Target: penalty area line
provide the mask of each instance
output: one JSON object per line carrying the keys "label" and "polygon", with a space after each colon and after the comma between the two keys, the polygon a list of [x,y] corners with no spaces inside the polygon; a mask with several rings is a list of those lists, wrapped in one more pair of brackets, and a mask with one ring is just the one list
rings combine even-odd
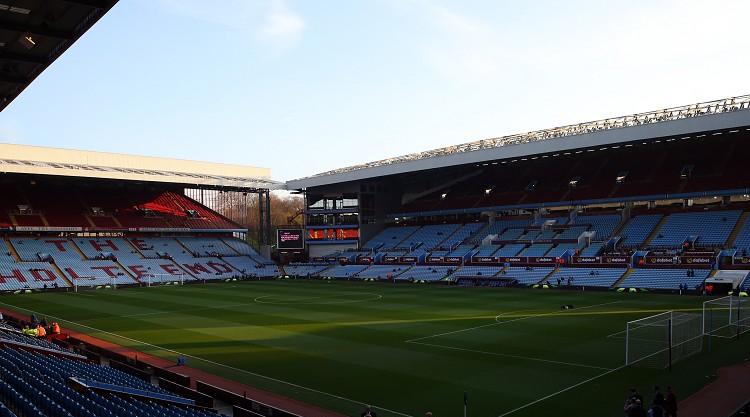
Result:
{"label": "penalty area line", "polygon": [[504,321],[497,320],[502,316],[508,315],[521,312],[522,311],[512,311],[499,314],[494,318],[495,322],[491,323],[467,328],[441,333],[421,337],[407,340],[404,342],[410,343],[433,338],[469,331],[487,327],[495,326],[505,324],[541,317],[557,315],[561,313],[592,308],[619,303],[622,301],[614,301],[580,307],[569,310],[564,310],[530,315],[516,318]]}
{"label": "penalty area line", "polygon": [[600,367],[600,366],[569,362],[546,359],[519,355],[496,352],[491,352],[471,349],[451,346],[419,342],[408,342],[408,343],[439,348],[469,352],[502,357],[506,357],[515,359],[540,362],[575,367],[602,370],[611,372],[612,368]]}
{"label": "penalty area line", "polygon": [[609,370],[577,383],[550,394],[511,410],[499,415],[498,417],[505,417],[545,401],[549,399],[569,391],[593,381],[623,369],[628,365],[622,365],[622,366]]}

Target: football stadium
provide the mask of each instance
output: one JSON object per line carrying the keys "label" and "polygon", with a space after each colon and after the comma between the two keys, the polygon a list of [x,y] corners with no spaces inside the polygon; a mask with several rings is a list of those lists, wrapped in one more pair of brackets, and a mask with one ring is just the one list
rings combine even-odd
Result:
{"label": "football stadium", "polygon": [[[586,122],[487,139],[350,166],[284,182],[273,179],[271,168],[72,149],[0,143],[0,417],[128,416],[331,417],[355,416],[412,417],[424,415],[537,417],[555,415],[589,417],[634,415],[628,407],[657,407],[671,415],[714,417],[745,416],[750,402],[748,355],[750,346],[750,180],[750,94],[737,96]],[[0,111],[9,104],[118,2],[114,0],[23,0],[0,5]],[[280,224],[272,224],[271,196],[278,191],[302,197],[303,209]]]}

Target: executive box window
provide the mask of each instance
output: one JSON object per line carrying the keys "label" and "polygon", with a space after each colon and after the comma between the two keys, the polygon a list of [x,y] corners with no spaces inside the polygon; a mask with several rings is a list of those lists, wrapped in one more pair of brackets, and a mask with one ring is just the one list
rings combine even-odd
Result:
{"label": "executive box window", "polygon": [[308,196],[308,210],[331,210],[354,209],[358,208],[359,201],[356,195],[347,195],[336,197]]}
{"label": "executive box window", "polygon": [[357,213],[337,213],[335,214],[308,214],[306,224],[309,226],[323,226],[346,225],[358,225],[359,217]]}

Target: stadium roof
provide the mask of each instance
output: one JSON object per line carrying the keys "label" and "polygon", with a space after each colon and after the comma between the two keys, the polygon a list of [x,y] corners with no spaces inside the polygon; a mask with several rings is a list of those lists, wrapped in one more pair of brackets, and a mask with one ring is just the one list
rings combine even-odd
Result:
{"label": "stadium roof", "polygon": [[259,189],[282,189],[283,184],[270,179],[271,169],[246,166],[165,158],[42,147],[0,143],[0,173],[34,174],[89,178],[96,178],[177,184],[199,188],[215,188],[244,190]]}
{"label": "stadium roof", "polygon": [[443,167],[476,163],[554,152],[594,147],[673,136],[750,126],[750,94],[724,99],[623,116],[471,142],[342,168],[287,182],[287,189],[300,189]]}
{"label": "stadium roof", "polygon": [[50,65],[116,4],[118,0],[0,0],[0,112],[6,107],[41,73]]}

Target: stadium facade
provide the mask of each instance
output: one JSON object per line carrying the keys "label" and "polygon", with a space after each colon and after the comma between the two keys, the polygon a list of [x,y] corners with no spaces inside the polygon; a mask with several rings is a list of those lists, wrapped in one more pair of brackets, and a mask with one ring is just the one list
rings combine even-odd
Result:
{"label": "stadium facade", "polygon": [[[334,262],[341,265],[317,274],[339,274],[349,278],[402,277],[406,280],[422,279],[424,270],[437,281],[451,275],[453,282],[462,277],[508,277],[527,285],[575,282],[608,288],[615,286],[677,290],[688,283],[691,290],[710,277],[718,283],[724,275],[716,270],[746,268],[749,230],[746,209],[750,193],[750,176],[743,167],[750,156],[750,95],[712,101],[473,142],[334,170],[288,182],[286,187],[305,193],[306,240],[311,260],[317,263]],[[647,282],[653,274],[641,270],[648,267],[669,268],[674,275],[668,283],[652,285]],[[540,267],[532,274],[512,272],[517,268]],[[735,287],[745,278],[729,276]]]}
{"label": "stadium facade", "polygon": [[[273,277],[278,275],[278,269],[270,259],[269,192],[284,185],[270,179],[271,169],[164,158],[5,144],[0,144],[0,191],[4,196],[0,205],[0,253],[0,290],[13,292],[34,289],[68,289],[81,286],[148,285],[157,282]],[[253,194],[257,195],[259,205],[260,253],[247,244],[247,212],[240,209],[232,219],[218,212],[230,213],[232,207],[247,201]]]}

